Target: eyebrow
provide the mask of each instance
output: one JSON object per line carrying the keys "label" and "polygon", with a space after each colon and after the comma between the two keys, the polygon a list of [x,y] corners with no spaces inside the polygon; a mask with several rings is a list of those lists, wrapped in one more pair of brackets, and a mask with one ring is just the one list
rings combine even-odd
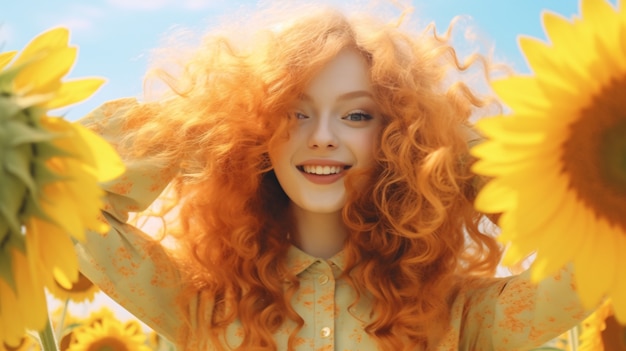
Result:
{"label": "eyebrow", "polygon": [[[371,92],[364,90],[356,90],[358,91],[353,91],[342,94],[338,96],[336,100],[339,101],[343,101],[350,100],[363,97],[373,98],[373,96]],[[304,101],[313,101],[313,100],[309,95],[302,93],[299,98]]]}

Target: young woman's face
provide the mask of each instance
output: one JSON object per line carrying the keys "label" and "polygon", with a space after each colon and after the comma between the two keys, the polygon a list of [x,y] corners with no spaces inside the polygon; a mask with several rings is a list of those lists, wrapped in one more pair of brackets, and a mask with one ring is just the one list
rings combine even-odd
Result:
{"label": "young woman's face", "polygon": [[330,213],[339,211],[344,205],[346,197],[344,178],[347,173],[367,166],[371,164],[382,122],[373,99],[367,64],[360,54],[353,50],[343,50],[315,77],[307,87],[299,100],[294,103],[292,118],[296,119],[287,139],[278,140],[269,153],[272,164],[279,183],[292,202],[305,211],[319,213]]}

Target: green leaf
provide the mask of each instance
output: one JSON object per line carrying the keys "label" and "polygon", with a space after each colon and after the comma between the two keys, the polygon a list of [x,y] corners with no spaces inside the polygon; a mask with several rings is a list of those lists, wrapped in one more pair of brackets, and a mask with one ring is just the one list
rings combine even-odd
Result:
{"label": "green leaf", "polygon": [[58,147],[51,143],[41,143],[36,145],[36,157],[43,160],[48,159],[54,157],[67,157],[74,158],[75,156],[74,154],[67,151],[63,149]]}
{"label": "green leaf", "polygon": [[0,93],[13,93],[13,83],[20,70],[24,65],[17,65],[19,66],[14,66],[4,70],[0,72]]}
{"label": "green leaf", "polygon": [[0,279],[4,280],[7,284],[13,291],[13,292],[17,294],[16,284],[13,275],[11,259],[10,247],[8,246],[0,248]]}
{"label": "green leaf", "polygon": [[9,239],[6,236],[12,233],[20,233],[22,224],[19,220],[19,214],[22,207],[23,206],[26,193],[26,187],[23,183],[18,181],[13,175],[5,173],[2,169],[0,173],[0,196],[0,218],[4,224],[0,224],[0,243],[4,244],[4,242]]}
{"label": "green leaf", "polygon": [[3,163],[3,173],[11,175],[14,177],[13,183],[19,183],[24,184],[29,191],[37,193],[36,183],[31,173],[31,167],[33,160],[33,154],[32,147],[29,143],[12,148],[5,153]]}
{"label": "green leaf", "polygon": [[[0,95],[0,125],[3,125],[3,129],[7,127],[2,122],[7,122],[13,119],[21,112],[22,108],[14,102],[12,96],[6,96]],[[1,140],[7,140],[5,139],[0,139]]]}
{"label": "green leaf", "polygon": [[9,142],[4,142],[10,146],[15,146],[30,143],[35,143],[50,142],[59,137],[59,135],[48,131],[42,128],[38,128],[28,125],[26,121],[13,121],[8,123],[9,134],[10,136]]}

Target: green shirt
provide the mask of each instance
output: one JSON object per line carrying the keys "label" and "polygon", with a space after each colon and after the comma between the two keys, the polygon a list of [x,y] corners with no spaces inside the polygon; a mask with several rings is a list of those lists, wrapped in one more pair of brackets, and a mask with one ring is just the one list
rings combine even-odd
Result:
{"label": "green shirt", "polygon": [[[187,283],[182,278],[177,266],[167,255],[163,246],[138,228],[127,223],[129,212],[143,211],[156,199],[176,173],[176,169],[145,159],[134,159],[122,154],[128,171],[120,178],[105,185],[107,193],[104,217],[112,227],[106,235],[88,233],[88,241],[76,245],[82,272],[121,305],[156,331],[173,341],[179,340],[179,350],[197,349],[197,336],[203,334],[194,332],[200,318],[209,316],[212,311],[211,297],[201,294],[182,302],[177,297]],[[581,321],[586,315],[576,295],[571,272],[567,270],[536,285],[530,282],[527,273],[511,277],[461,281],[451,303],[451,322],[445,336],[435,351],[478,350],[529,350],[561,334]],[[327,260],[313,257],[292,246],[288,252],[287,265],[300,279],[300,286],[292,301],[293,306],[305,322],[296,339],[297,350],[377,350],[377,345],[364,330],[370,311],[367,297],[353,307],[349,307],[355,299],[355,292],[340,275],[345,266],[342,252]],[[137,103],[132,99],[110,101],[86,117],[80,122],[98,133],[115,146],[122,142],[123,126],[120,116],[124,110]],[[286,321],[274,336],[279,350],[286,350],[287,340],[295,324]],[[232,347],[239,345],[243,331],[238,321],[228,327],[225,345]]]}

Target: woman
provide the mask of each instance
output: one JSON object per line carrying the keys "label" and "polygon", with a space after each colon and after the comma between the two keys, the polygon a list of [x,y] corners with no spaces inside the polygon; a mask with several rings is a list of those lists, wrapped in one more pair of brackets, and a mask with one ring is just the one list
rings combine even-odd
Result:
{"label": "woman", "polygon": [[[478,225],[484,217],[471,206],[478,182],[469,171],[468,144],[476,140],[468,121],[471,114],[488,106],[463,83],[445,84],[452,74],[462,69],[451,43],[426,31],[418,35],[402,31],[397,25],[377,21],[361,14],[350,18],[337,10],[306,10],[286,21],[272,23],[247,35],[208,34],[198,49],[185,58],[178,70],[169,62],[153,72],[167,84],[171,92],[159,101],[138,103],[129,98],[106,104],[81,121],[115,144],[128,165],[127,175],[106,186],[108,193],[104,217],[113,227],[105,237],[93,234],[78,248],[84,273],[129,311],[186,350],[523,350],[535,347],[575,325],[584,316],[567,271],[534,287],[525,274],[502,279],[492,278],[502,251],[490,233]],[[165,232],[176,244],[164,245],[127,223],[129,212],[143,211],[168,185],[177,210]]]}

